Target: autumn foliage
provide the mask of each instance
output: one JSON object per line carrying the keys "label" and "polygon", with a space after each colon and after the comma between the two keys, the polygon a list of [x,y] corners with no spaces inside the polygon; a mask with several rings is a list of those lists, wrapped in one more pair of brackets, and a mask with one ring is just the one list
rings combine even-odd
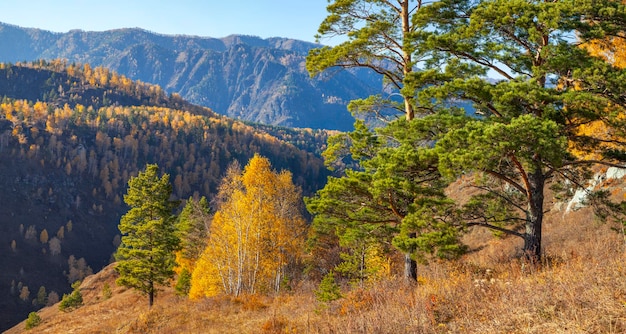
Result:
{"label": "autumn foliage", "polygon": [[[245,163],[255,151],[267,157],[279,168],[289,168],[296,178],[296,183],[309,192],[318,188],[327,174],[320,159],[285,142],[289,141],[297,145],[322,141],[324,137],[310,131],[285,131],[264,126],[260,131],[248,125],[218,116],[208,109],[192,105],[184,101],[176,94],[168,95],[158,86],[130,80],[104,68],[70,64],[60,60],[23,64],[0,64],[0,88],[5,94],[0,104],[0,150],[11,148],[10,156],[30,159],[39,162],[43,168],[52,167],[62,169],[68,177],[90,177],[97,181],[94,193],[121,204],[125,183],[147,163],[156,163],[171,175],[176,198],[187,198],[195,193],[210,194],[216,190],[220,175],[233,159]],[[51,89],[42,95],[25,84],[33,81],[42,85],[42,90]],[[270,135],[270,131],[283,139]]]}
{"label": "autumn foliage", "polygon": [[[42,305],[31,303],[39,286],[45,286],[46,290],[61,295],[69,290],[69,284],[92,270],[77,269],[72,264],[76,262],[96,271],[111,260],[111,254],[120,243],[120,234],[115,226],[127,208],[123,201],[126,183],[147,164],[158,164],[164,172],[170,174],[174,199],[199,198],[204,195],[211,199],[218,188],[221,176],[231,162],[238,161],[243,165],[257,152],[271,160],[276,169],[288,168],[293,174],[295,182],[306,193],[313,193],[324,181],[327,174],[321,159],[312,153],[298,149],[300,145],[309,147],[322,146],[324,132],[274,128],[270,126],[258,127],[216,115],[207,108],[192,105],[154,85],[132,81],[104,68],[81,65],[56,60],[0,65],[0,153],[4,162],[2,172],[8,183],[4,184],[4,203],[16,215],[6,222],[6,232],[0,240],[10,255],[3,264],[8,274],[0,280],[1,290],[12,295],[4,299],[9,303],[20,303],[22,310],[10,306],[0,313],[0,323],[11,316],[15,322]],[[23,262],[46,271],[46,276],[24,267],[25,273],[19,273]],[[30,287],[28,299],[25,288],[21,299],[22,288]]]}
{"label": "autumn foliage", "polygon": [[301,198],[300,191],[292,182],[290,172],[273,172],[268,159],[255,155],[241,174],[236,167],[231,167],[220,187],[218,197],[220,203],[211,225],[207,246],[197,263],[192,275],[190,297],[195,298],[225,293],[237,296],[243,293],[278,292],[282,284],[289,279],[290,269],[299,259],[305,235],[306,225],[301,213]]}

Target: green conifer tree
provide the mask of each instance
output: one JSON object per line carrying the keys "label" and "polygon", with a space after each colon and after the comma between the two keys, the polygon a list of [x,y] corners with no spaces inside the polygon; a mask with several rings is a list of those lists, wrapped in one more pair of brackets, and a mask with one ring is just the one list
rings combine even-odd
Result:
{"label": "green conifer tree", "polygon": [[203,196],[198,201],[190,197],[180,214],[177,223],[177,229],[180,237],[181,245],[182,257],[194,263],[199,257],[206,245],[207,235],[207,225],[210,220],[210,212],[207,198]]}
{"label": "green conifer tree", "polygon": [[320,283],[315,293],[317,300],[324,303],[328,303],[334,300],[342,298],[341,290],[339,286],[335,281],[334,273],[332,271],[326,274]]}
{"label": "green conifer tree", "polygon": [[27,319],[25,323],[25,329],[29,330],[41,324],[42,319],[41,318],[36,312],[30,312]]}
{"label": "green conifer tree", "polygon": [[41,286],[38,291],[37,296],[37,304],[42,306],[46,304],[47,300],[47,294],[46,290],[44,286]]}
{"label": "green conifer tree", "polygon": [[170,199],[172,187],[169,181],[169,174],[158,177],[159,169],[156,164],[148,164],[144,173],[140,172],[138,176],[130,179],[127,193],[124,197],[125,203],[131,208],[120,220],[119,228],[122,234],[121,243],[116,254],[117,264],[116,269],[120,274],[117,284],[133,288],[149,296],[149,306],[153,305],[158,286],[163,285],[174,276],[175,251],[179,249],[180,241],[176,234],[175,219],[172,213],[179,203]]}

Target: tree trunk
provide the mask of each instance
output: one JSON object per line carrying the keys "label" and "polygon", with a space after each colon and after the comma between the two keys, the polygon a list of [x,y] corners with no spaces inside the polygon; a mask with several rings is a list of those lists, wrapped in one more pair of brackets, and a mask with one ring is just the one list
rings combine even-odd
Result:
{"label": "tree trunk", "polygon": [[[417,262],[411,256],[412,252],[407,252],[409,253],[405,253],[405,262],[404,277],[407,281],[412,282],[416,282],[417,280]],[[409,238],[416,238],[417,234],[414,232],[409,234]]]}
{"label": "tree trunk", "polygon": [[[403,67],[403,78],[407,78],[409,76],[413,69],[414,64],[412,62],[412,53],[406,48],[407,46],[405,43],[411,30],[410,17],[409,1],[406,0],[401,3],[401,13],[400,13],[402,25],[403,36],[402,41],[403,45],[402,49]],[[405,116],[407,121],[413,120],[415,116],[413,107],[411,103],[412,96],[406,96],[403,94],[405,109]]]}
{"label": "tree trunk", "polygon": [[153,306],[154,300],[154,287],[153,282],[150,282],[149,285],[149,307],[151,308]]}
{"label": "tree trunk", "polygon": [[528,175],[528,179],[530,187],[529,191],[530,193],[528,206],[528,210],[525,228],[524,243],[524,248],[523,250],[526,258],[532,263],[536,263],[540,260],[541,254],[542,223],[543,219],[543,210],[545,177],[542,172],[541,168],[536,168],[536,171]]}
{"label": "tree trunk", "polygon": [[[410,19],[411,15],[411,11],[409,8],[410,1],[406,0],[401,3],[401,11],[400,15],[401,17],[403,37],[402,38],[403,78],[407,78],[411,74],[414,65],[412,62],[412,52],[407,49],[406,41],[409,36],[411,29],[411,23]],[[405,253],[405,265],[404,276],[407,281],[413,282],[417,282],[417,262],[413,260],[410,253]],[[409,95],[402,94],[404,100],[404,104],[406,121],[413,121],[415,114],[411,101],[413,97]],[[414,238],[416,237],[416,233],[411,233],[409,237]]]}
{"label": "tree trunk", "polygon": [[415,113],[410,101],[410,98],[408,97],[404,97],[405,108],[405,112],[406,120],[409,121],[413,120],[415,116]]}
{"label": "tree trunk", "polygon": [[417,280],[417,262],[413,259],[412,258],[410,253],[406,253],[405,256],[405,265],[404,276],[407,281],[412,282],[416,282]]}

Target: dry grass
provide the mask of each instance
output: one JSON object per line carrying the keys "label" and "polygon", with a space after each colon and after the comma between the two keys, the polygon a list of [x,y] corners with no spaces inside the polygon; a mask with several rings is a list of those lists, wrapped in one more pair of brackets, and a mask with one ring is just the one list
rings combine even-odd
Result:
{"label": "dry grass", "polygon": [[[626,333],[626,258],[623,238],[607,226],[589,221],[588,212],[582,211],[562,218],[562,214],[556,213],[548,219],[545,229],[546,258],[539,269],[530,267],[515,257],[516,251],[514,240],[486,240],[481,231],[471,235],[469,241],[476,243],[485,242],[489,245],[481,251],[468,255],[457,263],[438,263],[423,269],[418,287],[407,287],[396,281],[383,282],[364,291],[352,291],[342,300],[335,302],[322,317],[315,318],[314,333],[582,333]],[[583,223],[579,218],[583,218],[589,223]]]}
{"label": "dry grass", "polygon": [[[154,308],[148,309],[147,298],[114,285],[115,275],[111,267],[88,279],[81,285],[86,305],[70,313],[62,313],[55,307],[43,309],[39,313],[43,320],[41,325],[30,331],[38,333],[626,333],[626,256],[623,237],[605,225],[594,222],[589,212],[582,210],[565,216],[559,212],[548,215],[544,229],[544,241],[546,257],[541,268],[531,268],[516,258],[520,244],[513,239],[496,239],[478,229],[466,237],[466,241],[479,250],[454,263],[435,263],[420,269],[419,285],[408,285],[399,280],[391,279],[366,288],[345,291],[344,297],[324,307],[315,301],[313,283],[305,282],[292,293],[275,297],[247,296],[236,298],[220,297],[195,302],[177,297],[169,289],[158,296]],[[100,294],[106,281],[113,289],[113,298],[106,299]],[[25,333],[23,323],[6,333]]]}

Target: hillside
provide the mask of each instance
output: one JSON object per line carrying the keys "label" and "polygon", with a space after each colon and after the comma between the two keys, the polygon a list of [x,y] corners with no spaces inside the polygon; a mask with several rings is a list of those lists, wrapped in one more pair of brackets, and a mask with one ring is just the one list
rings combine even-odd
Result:
{"label": "hillside", "polygon": [[[398,279],[392,279],[362,288],[343,286],[344,297],[325,306],[317,301],[311,283],[305,282],[289,293],[274,297],[244,296],[237,298],[218,297],[194,301],[176,296],[169,287],[159,295],[153,308],[148,310],[146,297],[114,285],[116,275],[111,264],[95,275],[87,277],[81,286],[85,305],[69,313],[60,312],[56,305],[42,309],[39,313],[43,323],[28,332],[22,322],[6,333],[158,333],[472,333],[623,333],[626,329],[626,283],[623,278],[626,274],[624,239],[608,225],[594,222],[590,210],[583,209],[572,213],[554,210],[546,222],[546,261],[541,270],[530,270],[517,260],[517,245],[506,239],[495,238],[484,230],[475,230],[464,239],[473,249],[456,263],[439,262],[420,267],[419,286],[407,286]],[[108,299],[103,294],[105,283],[111,287],[112,295]]]}
{"label": "hillside", "polygon": [[[32,63],[18,63],[16,67],[8,64],[0,64],[0,92],[2,97],[32,101],[42,101],[62,108],[66,103],[71,107],[78,105],[91,106],[95,109],[106,106],[135,106],[139,105],[148,106],[159,106],[174,109],[183,109],[193,114],[212,117],[216,119],[222,118],[208,108],[199,106],[186,101],[177,94],[168,94],[158,86],[134,81],[122,75],[102,67],[93,68],[88,64],[69,64],[64,60],[55,59],[51,61],[40,60]],[[326,139],[332,132],[324,130],[291,128],[268,125],[250,122],[244,123],[262,133],[268,134],[308,152],[313,152],[319,156],[326,144]]]}
{"label": "hillside", "polygon": [[[0,66],[0,96],[4,96],[0,104],[0,198],[4,206],[0,213],[0,285],[0,293],[5,296],[0,302],[0,329],[6,329],[46,302],[37,301],[37,294],[43,288],[46,294],[60,296],[70,290],[69,283],[103,267],[110,262],[112,253],[119,242],[117,227],[120,217],[126,210],[122,200],[129,177],[136,175],[148,163],[157,163],[171,178],[176,199],[203,196],[211,198],[227,166],[235,160],[244,165],[255,152],[268,157],[275,168],[291,170],[296,183],[307,193],[313,192],[325,182],[327,173],[319,157],[251,126],[215,114],[207,108],[194,106],[174,95],[167,95],[156,86],[135,82],[101,68],[67,66],[61,62]],[[289,132],[276,129],[285,138],[314,147],[310,142],[321,133],[293,130]]]}
{"label": "hillside", "polygon": [[70,62],[88,63],[94,66],[103,66],[133,79],[160,85],[167,93],[177,93],[190,102],[210,108],[220,114],[247,121],[290,127],[347,130],[352,128],[353,119],[345,107],[350,100],[366,97],[377,91],[381,84],[380,79],[366,71],[339,71],[311,80],[304,66],[306,56],[309,50],[320,45],[300,41],[280,38],[261,39],[256,37],[232,35],[221,39],[191,36],[173,36],[161,35],[138,29],[123,29],[100,32],[88,32],[76,30],[65,33],[54,33],[37,29],[19,27],[0,23],[0,62],[32,61],[40,59],[66,59]]}

